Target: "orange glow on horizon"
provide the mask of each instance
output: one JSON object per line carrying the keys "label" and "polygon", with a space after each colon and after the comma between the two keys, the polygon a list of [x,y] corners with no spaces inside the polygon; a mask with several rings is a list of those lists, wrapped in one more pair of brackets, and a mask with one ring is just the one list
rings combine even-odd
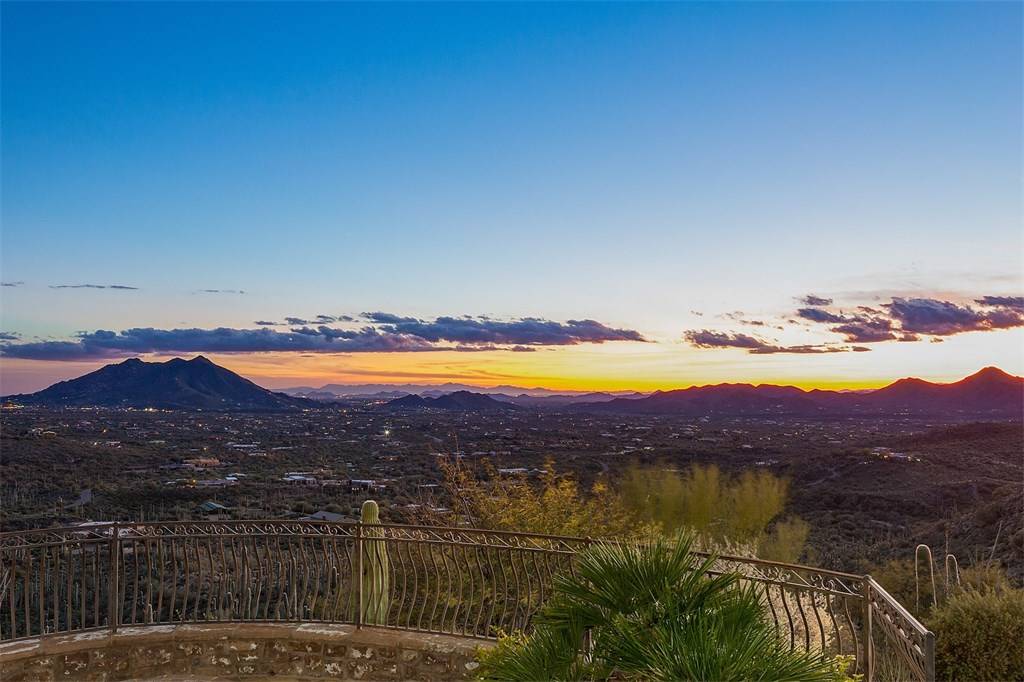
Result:
{"label": "orange glow on horizon", "polygon": [[[206,354],[211,360],[269,389],[330,384],[441,384],[452,382],[487,387],[502,385],[572,391],[668,390],[706,384],[733,383],[793,385],[803,389],[857,390],[879,388],[909,375],[941,383],[956,381],[991,364],[1013,374],[1024,374],[1024,329],[998,334],[979,334],[950,338],[939,344],[878,344],[868,353],[836,353],[816,355],[751,355],[740,349],[699,350],[679,342],[621,343],[538,348],[533,352],[486,351],[476,352],[438,351],[431,352],[327,354],[295,353]],[[0,394],[34,392],[61,380],[75,378],[116,360],[80,362],[48,362],[1,358],[0,363]],[[142,358],[159,363],[173,356],[151,355]]]}

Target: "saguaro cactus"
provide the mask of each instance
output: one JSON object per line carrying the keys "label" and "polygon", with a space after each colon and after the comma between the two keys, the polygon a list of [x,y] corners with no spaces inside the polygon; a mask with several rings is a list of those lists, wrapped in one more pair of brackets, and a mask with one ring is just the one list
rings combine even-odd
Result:
{"label": "saguaro cactus", "polygon": [[360,605],[362,617],[362,623],[372,625],[385,625],[389,604],[389,577],[390,567],[383,530],[380,526],[378,504],[372,500],[368,500],[363,503],[361,510],[361,524],[362,568],[360,590]]}

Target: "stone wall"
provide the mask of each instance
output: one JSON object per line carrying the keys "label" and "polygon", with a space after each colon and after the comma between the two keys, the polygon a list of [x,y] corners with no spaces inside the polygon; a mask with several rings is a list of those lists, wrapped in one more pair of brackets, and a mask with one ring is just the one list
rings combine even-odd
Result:
{"label": "stone wall", "polygon": [[486,642],[453,636],[338,625],[244,624],[198,624],[194,625],[130,627],[115,632],[97,631],[24,640],[0,645],[0,680],[7,682],[64,680],[235,679],[271,679],[300,680],[329,678],[347,680],[468,680],[476,666],[473,653]]}

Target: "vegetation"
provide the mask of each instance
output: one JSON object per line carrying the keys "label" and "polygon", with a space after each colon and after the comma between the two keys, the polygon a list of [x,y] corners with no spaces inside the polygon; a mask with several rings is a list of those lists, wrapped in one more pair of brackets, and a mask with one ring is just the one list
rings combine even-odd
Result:
{"label": "vegetation", "polygon": [[808,524],[797,517],[782,518],[788,495],[788,482],[766,471],[745,471],[736,476],[724,475],[716,465],[695,464],[682,473],[655,466],[632,465],[616,487],[599,478],[586,492],[571,473],[559,474],[549,459],[535,484],[522,475],[503,477],[487,463],[478,471],[453,462],[443,465],[445,485],[459,513],[473,525],[484,528],[600,538],[670,535],[683,531],[694,533],[701,547],[783,561],[795,561],[801,555],[809,530]]}
{"label": "vegetation", "polygon": [[956,593],[937,608],[927,623],[936,633],[936,666],[939,679],[955,680],[1024,680],[1024,589],[975,589],[967,588]]}
{"label": "vegetation", "polygon": [[636,534],[641,526],[641,520],[605,482],[600,480],[593,485],[588,494],[584,494],[573,475],[558,475],[549,459],[540,475],[539,485],[534,485],[524,476],[501,477],[491,465],[485,464],[481,476],[467,467],[449,462],[442,464],[445,485],[458,513],[476,527],[491,529],[597,538],[619,537]]}
{"label": "vegetation", "polygon": [[989,561],[980,561],[957,572],[951,567],[951,575],[937,575],[933,584],[927,565],[923,561],[916,576],[914,562],[902,559],[890,561],[872,570],[872,576],[898,601],[914,611],[916,616],[936,634],[936,673],[940,680],[1024,680],[1024,590],[1013,587],[1004,570]]}
{"label": "vegetation", "polygon": [[682,529],[694,531],[708,543],[718,545],[739,543],[753,548],[755,553],[763,558],[793,562],[800,557],[809,531],[809,525],[798,517],[781,518],[788,500],[788,481],[764,470],[746,470],[735,476],[725,475],[716,464],[693,464],[684,472],[658,470],[634,465],[627,470],[619,489],[628,509],[658,526],[665,533],[673,533]]}
{"label": "vegetation", "polygon": [[496,648],[481,655],[480,677],[495,680],[598,680],[621,679],[669,680],[845,680],[844,665],[818,654],[789,649],[777,636],[756,587],[740,584],[738,575],[707,576],[712,559],[700,561],[691,553],[693,537],[681,536],[670,542],[660,540],[646,546],[599,544],[581,555],[575,574],[557,576],[552,597],[537,616],[532,634],[505,637]]}

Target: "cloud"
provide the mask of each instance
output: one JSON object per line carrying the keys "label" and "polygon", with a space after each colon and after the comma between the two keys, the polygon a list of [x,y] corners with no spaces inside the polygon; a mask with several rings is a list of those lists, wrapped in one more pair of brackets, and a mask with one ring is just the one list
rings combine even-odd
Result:
{"label": "cloud", "polygon": [[272,321],[258,320],[253,323],[260,326],[278,326],[280,323]]}
{"label": "cloud", "polygon": [[106,289],[113,290],[121,290],[134,291],[139,289],[138,287],[112,284],[110,285],[86,284],[76,284],[72,285],[64,284],[59,285],[50,285],[50,289],[95,289],[102,290]]}
{"label": "cloud", "polygon": [[868,348],[856,346],[822,345],[804,345],[784,346],[742,333],[720,332],[704,329],[684,332],[683,338],[695,347],[706,349],[713,348],[736,348],[745,349],[752,354],[814,354],[844,352],[859,352],[868,351]]}
{"label": "cloud", "polygon": [[382,312],[363,312],[361,317],[372,322],[378,323],[389,324],[416,323],[421,322],[417,318],[409,317],[403,317],[388,313]]}
{"label": "cloud", "polygon": [[975,301],[978,305],[989,307],[1005,307],[1024,312],[1024,296],[985,296]]}
{"label": "cloud", "polygon": [[151,353],[229,353],[284,352],[341,353],[358,352],[399,352],[437,350],[434,345],[417,338],[391,334],[383,334],[371,329],[348,332],[337,330],[333,333],[310,333],[279,332],[271,329],[238,329],[226,328],[204,329],[174,329],[135,328],[117,332],[103,330],[79,334],[76,341],[49,341],[20,344],[4,344],[0,349],[5,357],[46,360],[71,360],[115,358]]}
{"label": "cloud", "polygon": [[11,341],[20,339],[20,334],[13,332],[0,332],[0,340]]}
{"label": "cloud", "polygon": [[814,322],[823,323],[842,323],[850,320],[846,317],[839,314],[835,314],[823,309],[811,307],[797,309],[796,315],[800,318]]}
{"label": "cloud", "polygon": [[11,282],[0,282],[0,286],[5,287],[16,287],[24,285],[26,283],[23,281],[15,281]]}
{"label": "cloud", "polygon": [[365,318],[381,325],[380,329],[391,333],[412,335],[433,342],[447,342],[472,345],[490,344],[509,345],[576,345],[582,343],[602,343],[612,341],[647,341],[640,333],[633,330],[612,328],[593,320],[570,320],[564,323],[538,318],[522,318],[504,321],[485,318],[459,317],[439,317],[432,321],[428,321],[378,312],[364,314]]}
{"label": "cloud", "polygon": [[316,321],[320,323],[328,324],[329,323],[333,323],[337,321],[337,317],[326,315],[321,314],[316,316]]}
{"label": "cloud", "polygon": [[754,349],[768,346],[767,342],[747,334],[720,332],[705,329],[703,330],[691,330],[684,332],[683,337],[692,345],[699,348],[737,348]]}
{"label": "cloud", "polygon": [[854,313],[836,312],[819,307],[803,307],[796,310],[796,319],[829,325],[829,331],[842,335],[845,341],[853,343],[874,343],[888,341],[914,342],[922,336],[946,336],[975,331],[989,331],[1024,326],[1024,297],[1002,296],[985,296],[974,300],[981,308],[934,298],[892,297],[889,302],[876,306],[858,306]]}
{"label": "cloud", "polygon": [[809,295],[796,299],[805,305],[814,307],[823,306],[828,306],[833,303],[833,299],[820,297],[812,294],[807,294]]}
{"label": "cloud", "polygon": [[775,354],[779,353],[798,354],[817,354],[847,352],[869,352],[869,348],[861,346],[814,345],[797,345],[793,346],[768,346],[749,351],[753,354]]}
{"label": "cloud", "polygon": [[847,342],[860,343],[872,343],[892,340],[898,338],[893,332],[892,322],[884,317],[865,315],[854,315],[848,317],[845,323],[829,328],[832,332],[842,334]]}
{"label": "cloud", "polygon": [[289,325],[306,325],[310,324],[310,321],[302,318],[290,317],[285,317],[285,322]]}
{"label": "cloud", "polygon": [[[154,353],[246,353],[279,352],[324,353],[459,351],[497,351],[530,352],[537,346],[554,346],[622,340],[643,340],[637,331],[613,329],[592,320],[557,322],[532,318],[502,322],[465,318],[442,318],[429,322],[417,320],[400,324],[369,324],[357,329],[341,329],[322,325],[314,327],[297,318],[286,318],[293,327],[287,331],[271,330],[272,322],[255,329],[213,328],[172,329],[134,328],[117,332],[106,330],[78,333],[74,340],[0,344],[0,354],[6,357],[43,360],[74,360],[115,358]],[[381,319],[414,319],[382,315]]]}
{"label": "cloud", "polygon": [[234,294],[243,295],[247,293],[247,292],[243,290],[231,289],[202,289],[197,292],[200,293],[223,294]]}
{"label": "cloud", "polygon": [[[985,304],[987,309],[981,310],[947,301],[927,298],[893,298],[891,302],[882,306],[887,310],[891,319],[899,324],[900,329],[905,333],[939,336],[948,336],[971,331],[990,331],[1024,326],[1024,311],[1015,307],[999,304]],[[1002,301],[1005,297],[989,297]]]}

